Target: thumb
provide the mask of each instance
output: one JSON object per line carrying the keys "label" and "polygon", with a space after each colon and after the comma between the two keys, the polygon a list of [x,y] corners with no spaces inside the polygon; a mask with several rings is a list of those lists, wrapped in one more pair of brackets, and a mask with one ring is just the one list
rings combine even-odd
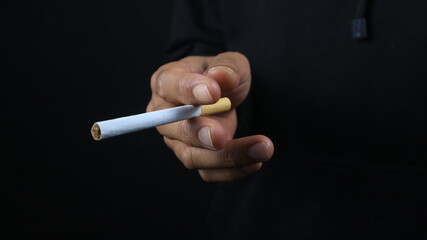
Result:
{"label": "thumb", "polygon": [[234,107],[236,107],[244,101],[250,89],[251,82],[251,78],[250,65],[248,60],[243,54],[235,52],[226,52],[213,57],[208,60],[208,66],[206,70],[205,75],[215,80],[218,84],[221,90],[221,97],[229,97]]}

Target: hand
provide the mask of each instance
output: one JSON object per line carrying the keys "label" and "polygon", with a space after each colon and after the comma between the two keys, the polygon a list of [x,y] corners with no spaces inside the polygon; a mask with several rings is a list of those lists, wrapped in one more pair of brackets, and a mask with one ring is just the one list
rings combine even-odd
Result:
{"label": "hand", "polygon": [[273,154],[274,146],[270,139],[261,135],[250,136],[237,139],[233,139],[237,126],[236,107],[244,101],[249,91],[251,83],[251,78],[249,62],[244,55],[234,52],[226,52],[213,57],[205,57],[195,56],[187,57],[179,61],[166,64],[159,68],[153,75],[151,79],[152,98],[147,107],[147,111],[153,111],[185,104],[193,104],[198,105],[215,103],[221,97],[229,97],[232,103],[232,108],[229,112],[203,117],[194,118],[157,127],[158,131],[164,136],[164,140],[168,147],[173,150],[178,159],[189,169],[197,169],[202,179],[206,181],[229,181],[249,175],[259,170],[264,162],[270,159]]}

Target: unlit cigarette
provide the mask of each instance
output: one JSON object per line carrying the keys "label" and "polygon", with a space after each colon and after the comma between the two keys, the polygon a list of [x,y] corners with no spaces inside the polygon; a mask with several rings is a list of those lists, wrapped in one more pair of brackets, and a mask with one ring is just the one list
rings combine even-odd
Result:
{"label": "unlit cigarette", "polygon": [[192,105],[187,105],[156,111],[134,115],[108,120],[97,122],[92,126],[91,133],[95,140],[100,140],[146,129],[195,117],[208,115],[228,111],[231,107],[231,101],[227,98],[221,98],[217,103],[209,105],[202,105],[198,106]]}

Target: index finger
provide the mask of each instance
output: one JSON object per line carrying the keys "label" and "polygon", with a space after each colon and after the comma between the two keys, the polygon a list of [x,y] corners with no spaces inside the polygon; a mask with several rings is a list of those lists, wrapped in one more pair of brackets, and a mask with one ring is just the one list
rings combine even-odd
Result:
{"label": "index finger", "polygon": [[180,62],[169,64],[159,69],[153,76],[151,80],[151,86],[153,93],[157,95],[166,101],[177,105],[182,104],[197,104],[195,105],[214,103],[220,98],[221,94],[220,88],[216,81],[194,70],[200,66],[188,66]]}
{"label": "index finger", "polygon": [[243,102],[247,95],[249,91],[251,84],[251,76],[250,65],[249,61],[246,56],[238,52],[226,52],[218,55],[214,57],[208,59],[208,68],[206,72],[206,76],[213,78],[217,82],[220,87],[222,91],[222,95],[230,98],[234,106],[236,106]]}
{"label": "index finger", "polygon": [[164,65],[153,76],[151,80],[151,85],[153,93],[170,103],[181,104],[207,104],[216,102],[222,95],[231,98],[233,104],[238,104],[243,101],[249,91],[250,83],[250,72],[249,63],[245,56],[239,53],[228,52],[212,57],[188,57],[176,62]]}

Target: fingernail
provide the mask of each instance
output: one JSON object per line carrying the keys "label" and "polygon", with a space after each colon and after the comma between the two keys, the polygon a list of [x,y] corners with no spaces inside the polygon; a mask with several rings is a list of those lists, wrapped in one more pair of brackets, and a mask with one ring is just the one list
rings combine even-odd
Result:
{"label": "fingernail", "polygon": [[247,153],[249,157],[255,160],[267,160],[268,155],[267,151],[267,146],[264,142],[260,142],[250,147]]}
{"label": "fingernail", "polygon": [[211,149],[215,149],[214,148],[211,137],[210,128],[208,127],[202,127],[198,132],[198,138],[199,140],[202,144],[203,145]]}
{"label": "fingernail", "polygon": [[213,73],[217,71],[222,70],[228,72],[230,75],[234,77],[236,75],[235,71],[228,67],[222,66],[218,66],[214,67],[208,70],[208,73]]}
{"label": "fingernail", "polygon": [[212,101],[212,97],[211,97],[210,93],[206,84],[198,84],[193,90],[193,94],[199,101],[208,102]]}

